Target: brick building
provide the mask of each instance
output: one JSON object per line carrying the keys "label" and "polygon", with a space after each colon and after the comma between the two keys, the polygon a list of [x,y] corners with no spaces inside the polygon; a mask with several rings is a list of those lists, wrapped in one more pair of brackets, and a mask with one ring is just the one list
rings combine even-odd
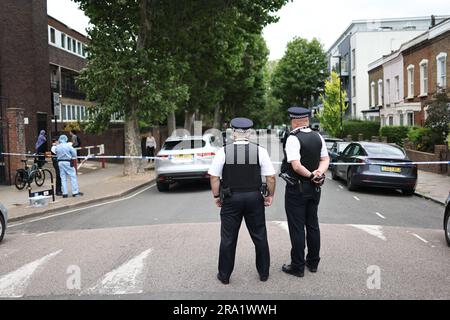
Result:
{"label": "brick building", "polygon": [[378,66],[369,71],[369,109],[361,112],[365,115],[364,118],[369,119],[379,119],[380,113],[380,108],[382,108],[384,96],[383,92],[384,88],[383,81],[384,76],[383,71],[383,66]]}
{"label": "brick building", "polygon": [[375,61],[369,65],[369,84],[370,100],[376,100],[376,104],[380,107],[381,125],[413,126],[411,125],[424,126],[427,108],[438,88],[450,89],[450,83],[447,79],[447,71],[450,67],[448,56],[450,49],[450,19],[447,19],[411,40],[401,45],[400,49]]}
{"label": "brick building", "polygon": [[[47,15],[46,0],[2,0],[0,4],[0,152],[21,153],[34,152],[36,139],[40,130],[46,130],[49,137],[64,132],[68,122],[85,122],[88,118],[88,108],[93,106],[76,86],[75,78],[86,65],[87,48],[89,41],[85,36]],[[105,152],[109,154],[124,154],[123,122],[113,117],[110,130],[101,135],[90,135],[80,134],[84,146],[105,144]],[[11,183],[16,169],[22,165],[18,157],[0,157],[0,184]]]}

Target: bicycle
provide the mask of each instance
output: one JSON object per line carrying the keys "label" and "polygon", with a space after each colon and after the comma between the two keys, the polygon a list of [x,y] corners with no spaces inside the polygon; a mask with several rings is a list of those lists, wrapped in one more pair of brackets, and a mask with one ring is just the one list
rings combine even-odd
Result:
{"label": "bicycle", "polygon": [[38,160],[35,159],[33,164],[30,168],[28,165],[28,160],[21,160],[22,163],[24,163],[24,168],[16,170],[15,181],[15,185],[18,190],[23,190],[27,184],[31,184],[34,180],[35,184],[39,187],[43,186],[45,182],[45,174],[42,169],[38,164]]}

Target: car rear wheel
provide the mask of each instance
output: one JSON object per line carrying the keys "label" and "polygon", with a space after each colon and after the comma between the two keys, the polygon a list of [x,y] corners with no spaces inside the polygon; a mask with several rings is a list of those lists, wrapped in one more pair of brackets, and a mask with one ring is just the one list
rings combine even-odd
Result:
{"label": "car rear wheel", "polygon": [[331,174],[332,172],[332,179],[334,180],[338,180],[339,178],[337,174],[337,167],[335,166],[332,171]]}
{"label": "car rear wheel", "polygon": [[2,241],[6,230],[6,225],[4,220],[3,215],[2,216],[0,212],[0,242]]}
{"label": "car rear wheel", "polygon": [[447,211],[447,212],[444,223],[445,232],[446,240],[449,247],[450,245],[450,211]]}
{"label": "car rear wheel", "polygon": [[349,169],[347,175],[347,187],[349,191],[356,191],[357,188],[352,180],[353,180],[351,169]]}
{"label": "car rear wheel", "polygon": [[169,183],[157,182],[157,188],[159,192],[168,192],[170,188],[170,184]]}
{"label": "car rear wheel", "polygon": [[402,191],[405,196],[413,196],[415,194],[415,190],[414,188],[412,189],[403,189]]}

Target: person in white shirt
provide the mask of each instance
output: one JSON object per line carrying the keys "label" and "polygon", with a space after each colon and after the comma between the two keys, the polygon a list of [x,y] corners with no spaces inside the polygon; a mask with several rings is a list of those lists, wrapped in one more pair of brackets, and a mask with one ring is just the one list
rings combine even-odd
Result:
{"label": "person in white shirt", "polygon": [[[296,107],[289,109],[291,120],[292,131],[286,141],[285,150],[285,158],[280,171],[299,183],[292,184],[288,183],[286,187],[285,205],[292,247],[291,254],[291,264],[282,266],[283,272],[299,277],[303,277],[305,266],[313,273],[317,272],[320,259],[320,231],[318,217],[318,207],[321,196],[321,189],[329,163],[329,157],[325,142],[319,133],[312,131],[309,126],[309,118],[312,112],[308,109]],[[305,260],[305,237],[308,249],[308,254]]]}
{"label": "person in white shirt", "polygon": [[[150,157],[155,157],[156,144],[156,140],[155,139],[150,132],[148,135],[146,141],[146,146],[147,156]],[[149,162],[154,162],[154,159],[150,159]]]}
{"label": "person in white shirt", "polygon": [[[219,150],[215,157],[208,173],[211,177],[211,185],[216,204],[221,210],[221,241],[219,259],[219,271],[217,278],[224,284],[228,284],[234,268],[236,248],[240,226],[243,218],[255,245],[256,253],[256,265],[261,281],[266,282],[269,276],[270,262],[270,255],[267,237],[265,214],[265,206],[272,205],[275,192],[275,171],[267,150],[255,144],[249,142],[249,138],[253,124],[251,120],[244,118],[237,118],[231,122],[235,142]],[[263,188],[262,176],[266,176],[267,192]]]}

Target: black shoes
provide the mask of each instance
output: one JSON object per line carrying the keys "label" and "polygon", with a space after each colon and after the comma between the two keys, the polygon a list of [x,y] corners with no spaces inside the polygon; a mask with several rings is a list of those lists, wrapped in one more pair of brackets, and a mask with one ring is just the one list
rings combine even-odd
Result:
{"label": "black shoes", "polygon": [[64,195],[62,196],[64,199],[68,198],[68,195]]}
{"label": "black shoes", "polygon": [[56,196],[62,197],[63,196],[62,192],[58,192],[57,191]]}
{"label": "black shoes", "polygon": [[282,270],[282,271],[286,273],[297,277],[302,278],[304,277],[304,271],[302,271],[298,269],[294,268],[290,265],[283,265]]}
{"label": "black shoes", "polygon": [[263,282],[267,282],[269,277],[270,276],[260,276],[260,281]]}
{"label": "black shoes", "polygon": [[317,267],[313,267],[308,265],[306,265],[307,269],[312,273],[317,273],[318,269]]}
{"label": "black shoes", "polygon": [[80,192],[77,194],[73,195],[73,197],[80,197],[84,196],[84,194]]}
{"label": "black shoes", "polygon": [[227,285],[229,284],[229,279],[225,279],[220,276],[220,274],[217,274],[217,278],[222,284]]}

